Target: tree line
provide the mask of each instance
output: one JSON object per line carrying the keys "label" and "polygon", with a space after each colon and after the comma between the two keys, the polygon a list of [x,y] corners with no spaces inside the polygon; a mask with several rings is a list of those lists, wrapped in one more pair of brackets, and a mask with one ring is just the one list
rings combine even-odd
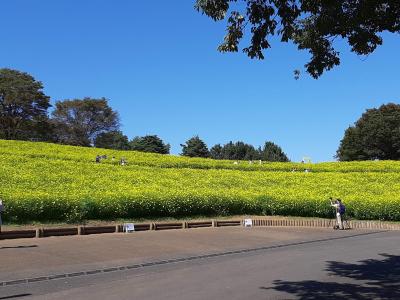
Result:
{"label": "tree line", "polygon": [[[170,150],[170,145],[161,140],[157,135],[149,135],[141,137],[136,137],[131,140],[120,130],[120,121],[118,113],[109,106],[107,99],[103,98],[96,99],[87,97],[82,99],[69,99],[56,102],[51,113],[49,115],[50,99],[43,91],[43,85],[29,74],[15,70],[4,68],[0,70],[0,139],[42,141],[81,146],[93,146],[101,148],[124,150],[131,150],[169,154]],[[355,124],[347,129],[341,141],[335,157],[341,161],[380,159],[385,160],[400,160],[400,104],[389,103],[376,108],[368,109]],[[228,143],[223,145],[217,144],[209,148],[198,136],[194,136],[182,144],[182,155],[192,157],[205,157],[217,159],[278,161],[289,161],[287,156],[280,147],[272,142],[268,141],[261,147],[257,148],[241,141]]]}
{"label": "tree line", "polygon": [[281,147],[270,141],[265,142],[264,146],[256,149],[253,145],[247,144],[241,141],[235,142],[235,143],[231,141],[225,145],[217,144],[208,149],[206,144],[196,135],[188,140],[185,144],[182,144],[182,155],[192,157],[207,157],[215,159],[242,160],[254,160],[273,161],[288,162],[289,160],[286,154],[282,151]]}
{"label": "tree line", "polygon": [[[170,154],[170,145],[166,143],[156,135],[149,135],[141,137],[136,137],[131,140],[120,130],[120,121],[118,113],[109,106],[107,99],[101,98],[66,99],[55,103],[54,108],[50,114],[48,110],[52,107],[50,103],[50,97],[43,92],[43,84],[27,73],[5,68],[0,70],[0,139],[41,141],[80,146],[92,146],[120,150],[132,150],[165,154]],[[264,147],[257,149],[253,146],[242,142],[230,143],[223,145],[217,144],[209,150],[207,146],[199,137],[195,136],[182,145],[182,155],[192,157],[206,157],[218,159],[249,160],[289,161],[287,157],[280,147],[271,142],[265,143]]]}

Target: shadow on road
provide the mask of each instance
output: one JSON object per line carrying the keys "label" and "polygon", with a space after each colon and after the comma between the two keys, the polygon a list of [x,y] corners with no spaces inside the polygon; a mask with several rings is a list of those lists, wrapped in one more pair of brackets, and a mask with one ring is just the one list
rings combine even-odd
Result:
{"label": "shadow on road", "polygon": [[37,245],[28,245],[24,246],[6,246],[0,247],[0,250],[5,249],[20,249],[31,248],[35,248],[39,246]]}
{"label": "shadow on road", "polygon": [[[272,287],[261,287],[261,289],[274,290],[291,294],[297,299],[355,299],[369,300],[372,299],[400,299],[400,256],[385,254],[381,254],[383,260],[373,259],[363,260],[356,264],[332,261],[327,262],[328,265],[326,269],[329,275],[333,277],[331,282],[309,281],[298,281],[296,282],[275,280]],[[350,283],[344,283],[334,282],[334,277],[340,277],[340,282],[347,278]]]}
{"label": "shadow on road", "polygon": [[3,297],[0,297],[0,300],[5,299],[12,299],[24,297],[33,295],[31,294],[26,293],[24,294],[20,294]]}

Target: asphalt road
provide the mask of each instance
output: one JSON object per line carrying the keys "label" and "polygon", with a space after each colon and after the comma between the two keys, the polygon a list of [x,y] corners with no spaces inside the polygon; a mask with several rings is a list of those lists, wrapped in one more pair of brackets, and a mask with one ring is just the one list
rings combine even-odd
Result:
{"label": "asphalt road", "polygon": [[[207,256],[203,250],[201,253],[194,250],[190,260],[166,261],[126,270],[52,280],[47,280],[34,283],[0,287],[0,299],[179,299],[400,299],[400,232],[352,231],[343,232],[326,230],[297,230],[297,235],[279,242],[266,239],[265,245],[250,239],[245,245],[230,253],[231,245],[211,252],[215,256]],[[266,238],[270,234],[279,235],[279,228],[274,231],[257,231],[259,236],[262,232]],[[228,231],[231,238],[235,239],[235,231]],[[239,235],[247,233],[241,229],[236,229]],[[281,235],[289,232],[286,228]],[[153,257],[153,262],[157,262],[157,257]],[[182,258],[187,257],[187,252]]]}

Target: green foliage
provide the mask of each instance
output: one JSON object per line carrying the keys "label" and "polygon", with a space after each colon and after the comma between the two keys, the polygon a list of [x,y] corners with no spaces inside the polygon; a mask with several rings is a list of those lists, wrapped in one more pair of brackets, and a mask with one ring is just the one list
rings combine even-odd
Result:
{"label": "green foliage", "polygon": [[386,160],[400,160],[400,105],[390,103],[383,105],[377,109],[368,109],[354,125],[346,130],[343,138],[337,151],[337,158],[342,161],[379,159]]}
{"label": "green foliage", "polygon": [[247,160],[258,159],[258,154],[253,146],[240,141],[235,143],[231,142],[225,145],[224,146],[222,151],[224,159],[243,160]]}
{"label": "green foliage", "polygon": [[[98,164],[93,162],[98,149],[42,143],[36,143],[0,140],[0,195],[6,207],[4,219],[19,222],[31,220],[44,221],[54,220],[75,222],[90,219],[100,219],[235,214],[255,214],[332,217],[333,213],[326,199],[330,196],[343,198],[350,217],[363,219],[400,220],[400,162],[389,161],[347,162],[337,162],[317,164],[277,163],[250,164],[246,161],[235,164],[231,161],[171,156],[130,151],[103,150],[108,157],[126,157],[129,163],[126,167],[107,159]],[[306,174],[302,168],[312,169]],[[292,172],[295,167],[298,171]]]}
{"label": "green foliage", "polygon": [[89,146],[94,143],[95,138],[101,133],[111,131],[118,130],[119,126],[119,120],[118,113],[114,111],[109,106],[105,98],[97,99],[85,98],[83,99],[66,100],[57,102],[54,110],[52,114],[52,121],[54,122],[58,141],[65,144],[84,146]]}
{"label": "green foliage", "polygon": [[234,142],[230,141],[230,142],[222,146],[218,144],[211,148],[211,157],[215,159],[241,160],[256,160],[260,159],[260,153],[253,146],[240,141],[234,143]]}
{"label": "green foliage", "polygon": [[148,136],[140,137],[136,137],[131,141],[129,143],[131,150],[134,150],[144,152],[149,152],[163,154],[169,154],[170,146],[169,144],[165,144],[157,135],[146,135]]}
{"label": "green foliage", "polygon": [[214,159],[223,159],[223,155],[222,150],[223,152],[223,147],[219,144],[215,144],[210,150],[210,157]]}
{"label": "green foliage", "polygon": [[48,126],[47,109],[51,106],[49,102],[49,97],[44,94],[43,90],[43,86],[41,82],[37,81],[29,74],[14,70],[8,69],[0,69],[0,138],[9,139],[28,139],[32,138],[45,139],[43,135],[41,129]]}
{"label": "green foliage", "polygon": [[130,148],[129,142],[127,136],[125,135],[120,131],[111,131],[109,132],[105,132],[101,133],[96,137],[94,142],[94,146],[98,148],[102,148],[120,150],[129,150]]}
{"label": "green foliage", "polygon": [[288,162],[289,160],[285,153],[282,151],[281,147],[280,147],[272,142],[266,142],[261,152],[261,159],[266,161],[277,162]]}
{"label": "green foliage", "polygon": [[[299,50],[307,50],[311,55],[311,59],[305,66],[306,70],[312,77],[317,78],[322,75],[324,71],[329,70],[335,66],[340,64],[339,53],[334,49],[333,42],[336,38],[344,39],[349,45],[352,51],[359,55],[367,55],[373,52],[383,41],[381,36],[382,32],[400,33],[400,6],[398,0],[368,1],[313,1],[303,0],[299,1],[287,0],[258,1],[250,0],[243,1],[244,5],[235,0],[196,0],[195,9],[205,14],[216,21],[227,19],[227,33],[218,50],[222,52],[238,52],[239,44],[242,40],[250,41],[249,46],[244,48],[243,52],[251,58],[264,59],[264,51],[272,46],[270,42],[274,36],[278,36],[282,42],[290,42],[296,44]],[[251,34],[251,38],[245,36],[249,33]],[[296,78],[300,73],[295,73]]]}
{"label": "green foliage", "polygon": [[261,160],[275,162],[288,162],[289,160],[286,155],[279,146],[271,142],[266,142],[263,148],[260,147],[257,149],[253,146],[240,141],[233,143],[235,142],[230,141],[230,142],[222,146],[218,144],[212,147],[210,151],[210,157],[214,159],[242,160]]}
{"label": "green foliage", "polygon": [[210,153],[207,146],[199,137],[200,136],[195,136],[187,140],[185,144],[181,145],[182,147],[182,154],[183,156],[194,157],[201,157],[206,158],[210,156]]}

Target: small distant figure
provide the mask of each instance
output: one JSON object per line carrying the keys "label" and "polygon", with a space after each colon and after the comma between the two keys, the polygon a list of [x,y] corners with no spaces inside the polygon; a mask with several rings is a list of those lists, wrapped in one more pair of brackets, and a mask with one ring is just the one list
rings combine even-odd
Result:
{"label": "small distant figure", "polygon": [[305,162],[304,158],[303,160],[302,158],[301,163],[304,164]]}
{"label": "small distant figure", "polygon": [[261,165],[262,164],[262,160],[259,160],[259,164]]}
{"label": "small distant figure", "polygon": [[126,162],[125,158],[121,158],[120,161],[120,165],[123,166],[127,165],[127,160]]}
{"label": "small distant figure", "polygon": [[253,164],[253,161],[251,160],[249,160],[249,164]]}
{"label": "small distant figure", "polygon": [[102,159],[107,159],[107,155],[100,155],[102,156],[98,155],[96,157],[96,163],[100,163]]}

